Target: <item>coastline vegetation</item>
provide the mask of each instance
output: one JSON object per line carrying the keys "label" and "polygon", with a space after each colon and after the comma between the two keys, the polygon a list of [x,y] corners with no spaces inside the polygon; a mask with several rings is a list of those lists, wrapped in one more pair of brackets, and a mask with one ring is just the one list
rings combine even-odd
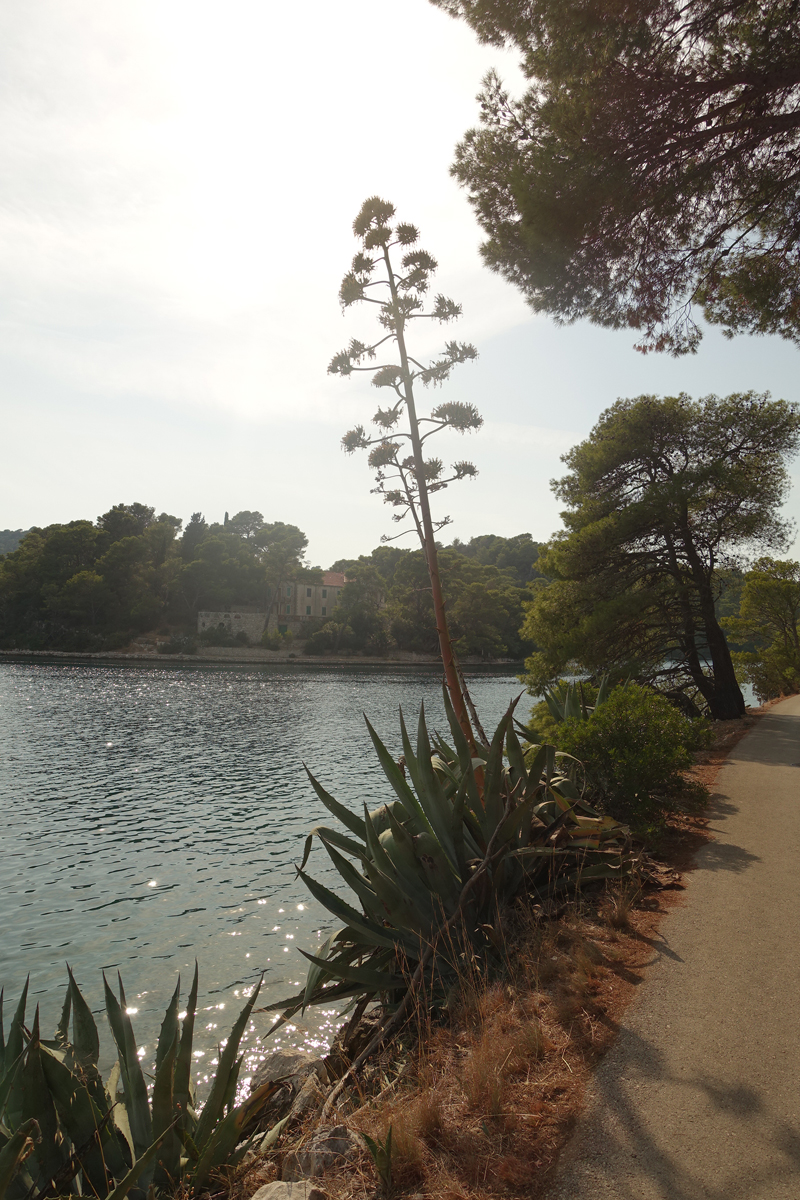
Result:
{"label": "coastline vegetation", "polygon": [[[29,530],[15,549],[0,557],[0,649],[97,651],[119,650],[144,633],[155,634],[164,653],[190,653],[198,646],[248,644],[218,629],[197,634],[197,614],[199,610],[225,611],[238,606],[269,610],[282,583],[318,583],[322,573],[305,561],[307,538],[297,526],[268,521],[257,511],[240,512],[223,524],[208,523],[196,512],[184,528],[181,519],[140,503],[116,505],[95,522],[80,520]],[[330,619],[307,624],[308,652],[381,654],[393,648],[434,654],[439,643],[422,552],[382,545],[368,556],[335,562],[331,569],[346,572],[349,581]],[[487,534],[441,550],[441,578],[451,611],[456,643],[461,654],[522,660],[527,648],[519,633],[529,580],[536,577],[537,545],[527,533],[508,538]],[[288,645],[286,636],[269,629],[263,644],[275,649]]]}

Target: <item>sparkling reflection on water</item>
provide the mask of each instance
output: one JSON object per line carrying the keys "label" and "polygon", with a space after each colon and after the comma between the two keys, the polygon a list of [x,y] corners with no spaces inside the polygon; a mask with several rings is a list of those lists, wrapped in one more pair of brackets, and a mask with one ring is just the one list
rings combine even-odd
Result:
{"label": "sparkling reflection on water", "polygon": [[[7,662],[0,664],[0,806],[3,848],[0,860],[0,984],[14,1001],[30,972],[32,1001],[41,1005],[45,1030],[57,1020],[69,962],[94,1010],[102,1010],[102,969],[113,979],[121,971],[142,1059],[149,1061],[167,1001],[180,973],[186,995],[196,957],[200,965],[200,1006],[195,1040],[199,1083],[263,970],[265,1003],[293,993],[306,975],[299,946],[312,951],[333,927],[332,920],[309,896],[294,870],[310,827],[327,818],[302,770],[305,761],[329,790],[355,811],[391,798],[362,721],[365,711],[393,752],[399,754],[398,705],[411,717],[423,700],[434,726],[444,723],[439,673],[348,669]],[[326,1045],[338,1023],[334,1009],[315,1011],[275,1034],[267,1047]],[[470,682],[484,725],[493,726],[520,687],[514,675],[480,675]],[[259,1014],[246,1034],[245,1077],[264,1053],[260,1040],[272,1024],[269,1014]],[[343,889],[323,850],[315,850],[310,863],[317,878]]]}

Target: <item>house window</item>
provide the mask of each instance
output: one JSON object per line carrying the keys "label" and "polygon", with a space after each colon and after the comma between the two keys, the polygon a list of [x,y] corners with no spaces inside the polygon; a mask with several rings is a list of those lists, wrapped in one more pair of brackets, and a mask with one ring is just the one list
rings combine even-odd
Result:
{"label": "house window", "polygon": [[286,590],[286,594],[287,596],[291,596],[291,587],[289,586],[287,586]]}
{"label": "house window", "polygon": [[322,597],[324,600],[327,596],[327,589],[322,588]]}
{"label": "house window", "polygon": [[321,615],[326,617],[327,613],[327,608],[323,606],[321,610]]}
{"label": "house window", "polygon": [[307,597],[311,598],[312,594],[312,589],[308,586],[306,593]]}
{"label": "house window", "polygon": [[280,634],[284,634],[288,631],[288,626],[284,624],[283,625],[279,624],[278,627],[278,631]]}
{"label": "house window", "polygon": [[306,606],[306,615],[309,616],[311,615],[311,606]]}
{"label": "house window", "polygon": [[285,611],[286,615],[289,615],[291,611],[291,606],[287,604],[285,607]]}

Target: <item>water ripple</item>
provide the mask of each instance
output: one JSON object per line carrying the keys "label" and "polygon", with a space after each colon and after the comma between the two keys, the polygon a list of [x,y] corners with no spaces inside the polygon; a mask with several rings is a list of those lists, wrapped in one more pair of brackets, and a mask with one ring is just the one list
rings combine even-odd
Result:
{"label": "water ripple", "polygon": [[[236,1011],[263,971],[268,1000],[291,993],[306,975],[298,947],[313,948],[331,931],[331,919],[309,896],[293,870],[307,832],[324,815],[301,766],[305,761],[331,792],[356,811],[391,798],[362,719],[366,711],[394,754],[400,754],[397,708],[414,715],[422,700],[434,723],[444,723],[437,673],[384,673],[366,669],[322,670],[133,664],[119,665],[0,663],[0,799],[4,851],[0,860],[0,984],[15,998],[30,971],[32,994],[48,1029],[60,1009],[68,960],[94,1009],[102,1008],[101,970],[122,972],[143,1057],[151,1054],[164,1009],[178,973],[187,988],[196,957],[200,964],[200,993],[220,1020],[198,1022],[198,1077],[202,1083],[218,1037],[226,1036]],[[271,1045],[326,1045],[336,1025],[336,1010],[324,1010],[282,1029]],[[495,723],[520,685],[507,675],[478,677],[472,687],[486,726]],[[262,1015],[247,1030],[249,1067],[265,1053],[258,1040],[271,1023]],[[315,851],[311,862],[317,878],[341,886],[324,853]]]}

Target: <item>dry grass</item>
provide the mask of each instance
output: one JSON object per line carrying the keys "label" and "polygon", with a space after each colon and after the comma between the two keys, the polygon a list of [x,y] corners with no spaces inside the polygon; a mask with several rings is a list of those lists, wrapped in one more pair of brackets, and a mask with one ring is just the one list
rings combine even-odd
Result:
{"label": "dry grass", "polygon": [[[607,898],[601,893],[594,905],[570,906],[555,922],[520,905],[502,925],[508,967],[502,979],[483,977],[472,963],[451,998],[447,1018],[431,1028],[424,1020],[417,1039],[405,1043],[406,1064],[399,1087],[351,1115],[350,1126],[383,1142],[391,1126],[393,1141],[393,1182],[395,1195],[477,1200],[502,1196],[535,1197],[541,1194],[578,1106],[588,1072],[613,1039],[617,1025],[609,1010],[614,1005],[614,986],[623,987],[620,945],[631,952],[623,955],[628,965],[643,955],[637,933],[620,933],[602,916]],[[366,1159],[359,1169],[324,1181],[332,1200],[375,1196],[374,1176]]]}

